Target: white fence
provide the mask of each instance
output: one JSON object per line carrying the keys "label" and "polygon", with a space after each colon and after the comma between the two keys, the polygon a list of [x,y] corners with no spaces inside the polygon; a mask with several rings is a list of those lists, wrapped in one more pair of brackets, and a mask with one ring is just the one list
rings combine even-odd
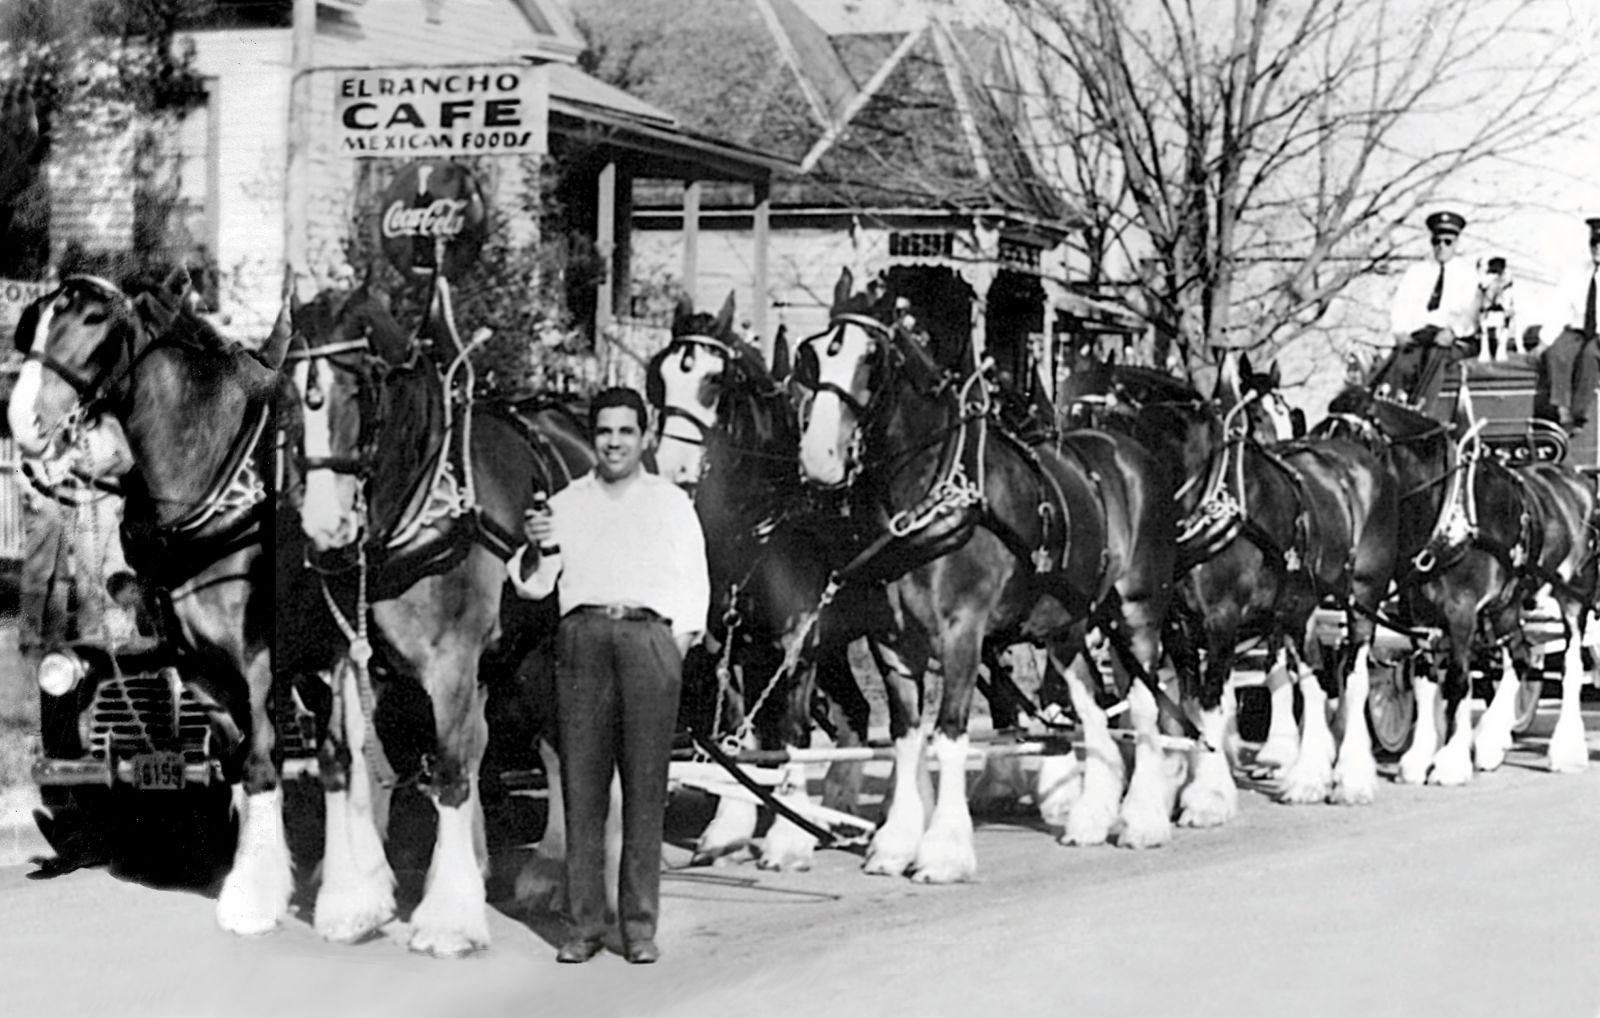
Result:
{"label": "white fence", "polygon": [[0,560],[21,560],[24,548],[24,522],[22,486],[25,482],[20,473],[20,458],[17,452],[15,441],[9,437],[2,437],[0,441]]}

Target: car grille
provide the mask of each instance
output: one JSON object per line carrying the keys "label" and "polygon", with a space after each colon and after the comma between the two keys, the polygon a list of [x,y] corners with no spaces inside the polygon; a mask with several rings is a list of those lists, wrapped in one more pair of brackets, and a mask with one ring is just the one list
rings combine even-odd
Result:
{"label": "car grille", "polygon": [[163,669],[158,672],[110,677],[100,682],[89,709],[89,748],[91,756],[108,761],[156,751],[182,752],[186,763],[201,764],[211,759],[213,732],[210,712],[221,709],[193,687],[181,681],[173,669]]}
{"label": "car grille", "polygon": [[316,718],[310,709],[302,704],[289,683],[278,682],[271,693],[273,717],[275,725],[277,748],[285,758],[312,757],[316,755]]}

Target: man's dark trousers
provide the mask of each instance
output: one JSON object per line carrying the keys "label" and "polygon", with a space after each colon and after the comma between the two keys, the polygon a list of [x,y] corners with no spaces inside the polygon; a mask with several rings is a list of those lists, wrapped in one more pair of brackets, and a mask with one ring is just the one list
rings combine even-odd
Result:
{"label": "man's dark trousers", "polygon": [[682,662],[669,627],[664,622],[614,619],[581,609],[566,614],[559,628],[557,658],[557,710],[567,833],[566,873],[570,936],[599,941],[607,931],[604,871],[604,835],[613,767],[620,773],[623,799],[623,839],[618,894],[619,917],[625,944],[639,943],[655,936],[659,911],[661,852],[669,764],[680,691]]}
{"label": "man's dark trousers", "polygon": [[1543,354],[1549,386],[1549,401],[1552,408],[1568,407],[1579,424],[1593,416],[1596,384],[1600,379],[1600,351],[1592,339],[1587,339],[1582,330],[1567,327]]}
{"label": "man's dark trousers", "polygon": [[1439,344],[1440,329],[1430,326],[1413,333],[1407,342],[1397,347],[1371,378],[1370,387],[1387,384],[1393,392],[1422,407],[1429,406],[1444,384],[1446,369],[1464,359],[1476,356],[1479,348],[1476,337],[1459,337],[1451,344]]}

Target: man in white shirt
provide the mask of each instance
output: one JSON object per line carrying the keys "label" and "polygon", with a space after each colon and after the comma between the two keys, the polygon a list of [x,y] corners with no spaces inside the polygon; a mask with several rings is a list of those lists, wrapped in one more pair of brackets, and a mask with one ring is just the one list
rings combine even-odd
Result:
{"label": "man in white shirt", "polygon": [[600,392],[591,403],[590,424],[598,460],[594,471],[551,496],[547,510],[530,509],[523,520],[526,543],[507,565],[519,596],[535,600],[557,593],[562,613],[557,643],[557,715],[567,836],[566,871],[569,931],[557,961],[585,962],[602,948],[605,933],[604,832],[613,769],[620,773],[623,797],[623,845],[617,897],[624,955],[632,963],[654,963],[667,774],[678,707],[683,655],[704,630],[709,602],[709,580],[703,532],[689,497],[677,485],[642,469],[647,414],[643,398],[633,389],[615,388]]}
{"label": "man in white shirt", "polygon": [[1469,260],[1455,257],[1457,244],[1466,220],[1455,212],[1441,211],[1426,217],[1433,257],[1409,267],[1401,278],[1391,303],[1391,327],[1396,345],[1393,353],[1372,378],[1372,386],[1384,394],[1426,407],[1442,384],[1444,368],[1463,357],[1475,355],[1480,296],[1477,274]]}
{"label": "man in white shirt", "polygon": [[1563,280],[1558,293],[1564,317],[1562,332],[1541,356],[1541,390],[1548,386],[1548,406],[1541,406],[1536,412],[1554,419],[1569,433],[1578,430],[1593,416],[1596,384],[1600,379],[1600,352],[1596,340],[1596,290],[1600,276],[1600,217],[1586,219],[1589,230],[1590,256],[1586,264]]}

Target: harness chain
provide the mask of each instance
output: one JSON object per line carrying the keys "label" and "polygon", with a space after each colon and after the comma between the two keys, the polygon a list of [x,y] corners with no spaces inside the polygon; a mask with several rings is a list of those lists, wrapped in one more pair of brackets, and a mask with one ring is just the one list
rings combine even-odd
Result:
{"label": "harness chain", "polygon": [[[336,624],[349,643],[348,655],[357,680],[358,697],[365,733],[363,748],[370,774],[382,788],[395,787],[396,776],[381,746],[375,724],[375,692],[372,686],[368,666],[373,652],[368,633],[367,565],[366,544],[363,540],[358,545],[356,620],[353,626],[341,610],[323,578],[319,585],[323,599]],[[343,681],[334,681],[333,686],[337,717],[342,711]]]}

